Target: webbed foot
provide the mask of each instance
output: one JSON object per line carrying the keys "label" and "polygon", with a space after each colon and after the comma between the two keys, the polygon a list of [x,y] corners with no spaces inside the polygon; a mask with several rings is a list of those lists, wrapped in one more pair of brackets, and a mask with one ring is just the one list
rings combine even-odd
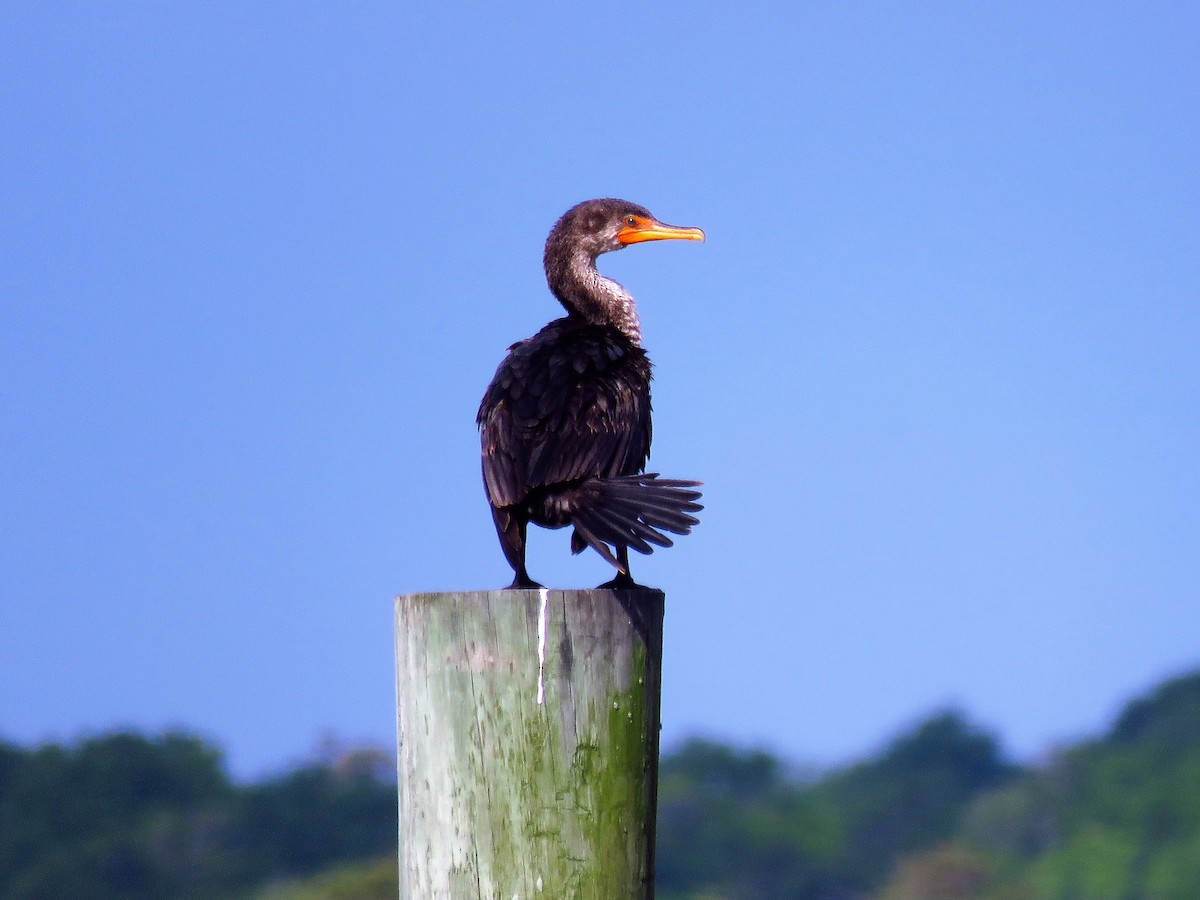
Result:
{"label": "webbed foot", "polygon": [[646,590],[646,586],[640,585],[628,574],[620,571],[613,579],[597,586],[597,589],[622,590]]}
{"label": "webbed foot", "polygon": [[544,589],[545,586],[533,580],[525,573],[518,573],[511,584],[503,589],[507,590],[540,589]]}

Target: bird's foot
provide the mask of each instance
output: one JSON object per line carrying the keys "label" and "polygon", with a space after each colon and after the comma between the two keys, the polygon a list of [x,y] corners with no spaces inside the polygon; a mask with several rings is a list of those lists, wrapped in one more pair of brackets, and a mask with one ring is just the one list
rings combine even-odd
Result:
{"label": "bird's foot", "polygon": [[544,585],[534,581],[525,573],[518,573],[511,584],[506,587],[505,590],[542,589],[544,589]]}
{"label": "bird's foot", "polygon": [[641,585],[634,581],[629,573],[619,572],[614,578],[602,584],[597,586],[597,589],[620,590],[647,590],[646,586]]}

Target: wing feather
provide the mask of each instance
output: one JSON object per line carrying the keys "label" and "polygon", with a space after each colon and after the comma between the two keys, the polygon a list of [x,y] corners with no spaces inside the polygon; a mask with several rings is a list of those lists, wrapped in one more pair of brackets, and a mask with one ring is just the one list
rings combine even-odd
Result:
{"label": "wing feather", "polygon": [[569,317],[552,322],[535,336],[512,346],[484,395],[477,419],[481,433],[483,477],[491,503],[498,507],[520,503],[535,489],[589,478],[635,474],[643,470],[650,448],[650,364],[643,350],[614,328],[587,324]]}

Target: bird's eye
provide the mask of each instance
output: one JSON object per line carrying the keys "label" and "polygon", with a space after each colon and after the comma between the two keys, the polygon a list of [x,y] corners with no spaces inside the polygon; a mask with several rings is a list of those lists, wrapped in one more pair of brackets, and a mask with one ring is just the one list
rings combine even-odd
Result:
{"label": "bird's eye", "polygon": [[629,226],[634,226],[637,224],[637,220],[635,216],[630,215],[626,217],[626,224]]}

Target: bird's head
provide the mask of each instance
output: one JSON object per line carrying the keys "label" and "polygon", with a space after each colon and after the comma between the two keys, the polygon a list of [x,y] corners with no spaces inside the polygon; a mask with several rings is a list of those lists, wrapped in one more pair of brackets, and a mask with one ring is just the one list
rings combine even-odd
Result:
{"label": "bird's head", "polygon": [[556,223],[547,241],[547,253],[552,250],[583,252],[592,258],[606,252],[620,249],[630,244],[647,241],[677,239],[703,241],[706,237],[700,228],[670,226],[659,221],[644,207],[626,200],[606,198],[585,201],[569,209]]}

